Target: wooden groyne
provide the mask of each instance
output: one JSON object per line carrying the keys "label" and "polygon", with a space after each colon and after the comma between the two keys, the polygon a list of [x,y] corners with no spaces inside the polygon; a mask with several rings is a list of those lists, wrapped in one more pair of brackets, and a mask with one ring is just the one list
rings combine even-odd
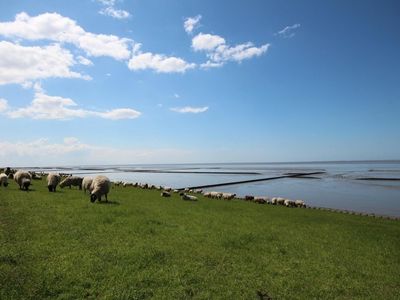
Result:
{"label": "wooden groyne", "polygon": [[[304,176],[317,175],[323,174],[327,172],[323,172],[319,171],[319,172],[298,173],[294,173],[273,177],[262,178],[247,180],[238,181],[232,182],[228,182],[215,184],[196,186],[186,187],[186,188],[193,189],[199,189],[215,187],[223,186],[240,184],[256,182],[273,180],[285,178],[300,178]],[[185,188],[181,188],[177,190],[184,190]]]}

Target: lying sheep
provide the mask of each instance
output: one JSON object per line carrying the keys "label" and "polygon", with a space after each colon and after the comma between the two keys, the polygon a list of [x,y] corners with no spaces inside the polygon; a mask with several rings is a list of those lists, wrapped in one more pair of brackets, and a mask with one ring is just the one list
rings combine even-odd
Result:
{"label": "lying sheep", "polygon": [[61,176],[59,174],[55,173],[49,173],[47,177],[47,184],[49,192],[56,192],[56,188],[58,184],[59,184],[61,180]]}
{"label": "lying sheep", "polygon": [[161,196],[164,197],[171,197],[171,193],[166,191],[162,191],[164,192],[161,192]]}
{"label": "lying sheep", "polygon": [[21,189],[28,190],[31,183],[31,176],[28,171],[18,170],[14,175],[14,179]]}
{"label": "lying sheep", "polygon": [[9,186],[8,185],[8,177],[5,173],[1,173],[0,176],[0,186],[3,185],[5,187]]}
{"label": "lying sheep", "polygon": [[181,199],[183,200],[190,201],[196,201],[199,199],[196,196],[190,195],[183,193],[183,195],[181,195]]}
{"label": "lying sheep", "polygon": [[91,177],[85,176],[82,180],[82,188],[84,193],[86,194],[86,191],[89,191],[90,194],[91,190],[91,186],[93,181],[93,178]]}
{"label": "lying sheep", "polygon": [[81,191],[82,187],[82,182],[83,178],[82,177],[74,176],[71,175],[65,178],[65,179],[61,181],[60,186],[62,188],[66,187],[67,185],[70,189],[71,187],[72,186],[78,186]]}
{"label": "lying sheep", "polygon": [[94,178],[90,187],[91,191],[91,193],[90,200],[93,204],[96,200],[101,201],[101,197],[104,195],[107,202],[108,202],[107,196],[110,190],[111,184],[111,182],[108,177],[100,175]]}

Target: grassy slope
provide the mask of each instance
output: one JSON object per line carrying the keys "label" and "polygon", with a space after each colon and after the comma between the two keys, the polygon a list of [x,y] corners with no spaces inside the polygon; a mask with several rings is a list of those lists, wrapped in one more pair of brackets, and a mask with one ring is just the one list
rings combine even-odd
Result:
{"label": "grassy slope", "polygon": [[260,205],[238,201],[227,202],[200,198],[198,202],[184,202],[175,195],[170,199],[160,197],[159,192],[115,187],[110,195],[111,204],[91,204],[82,191],[65,189],[54,194],[47,192],[44,182],[34,181],[33,191],[21,192],[13,182],[7,189],[0,188],[0,299],[18,298],[29,299],[51,298],[134,299],[156,298],[173,299],[197,298],[258,299],[257,291],[280,299],[342,298],[396,299],[400,293],[400,222],[321,211]]}

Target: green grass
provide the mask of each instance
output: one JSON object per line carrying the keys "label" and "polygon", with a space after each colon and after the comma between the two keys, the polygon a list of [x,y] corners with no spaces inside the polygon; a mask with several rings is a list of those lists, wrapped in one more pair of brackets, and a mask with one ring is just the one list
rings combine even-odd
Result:
{"label": "green grass", "polygon": [[260,293],[276,299],[400,299],[400,221],[304,209],[294,209],[236,201],[229,202],[200,198],[198,202],[184,202],[176,194],[171,199],[159,197],[160,192],[131,188],[115,187],[109,195],[110,204],[90,203],[89,196],[78,190],[60,189],[55,193],[48,192],[44,181],[35,181],[30,192],[19,191],[14,181],[6,188],[0,188],[0,299],[180,299],[260,299]]}

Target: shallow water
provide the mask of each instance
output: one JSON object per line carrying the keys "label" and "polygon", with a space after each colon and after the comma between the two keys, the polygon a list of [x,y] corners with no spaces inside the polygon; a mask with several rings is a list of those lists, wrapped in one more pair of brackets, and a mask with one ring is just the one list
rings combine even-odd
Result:
{"label": "shallow water", "polygon": [[[196,164],[101,166],[61,168],[50,168],[57,171],[82,175],[103,173],[113,181],[144,182],[176,188],[180,188],[279,176],[287,173],[325,171],[323,175],[315,175],[316,179],[289,178],[209,188],[209,190],[232,192],[240,196],[248,195],[263,196],[278,196],[304,200],[308,205],[358,211],[400,217],[400,180],[395,180],[400,178],[400,161],[381,162],[342,162],[320,163],[286,163],[282,164],[272,163],[228,164]],[[223,174],[222,172],[237,173],[239,174]],[[216,172],[203,174],[198,172]],[[370,180],[359,180],[364,178],[370,178]],[[44,172],[51,169],[43,168]],[[385,180],[371,180],[373,179],[387,179]]]}

